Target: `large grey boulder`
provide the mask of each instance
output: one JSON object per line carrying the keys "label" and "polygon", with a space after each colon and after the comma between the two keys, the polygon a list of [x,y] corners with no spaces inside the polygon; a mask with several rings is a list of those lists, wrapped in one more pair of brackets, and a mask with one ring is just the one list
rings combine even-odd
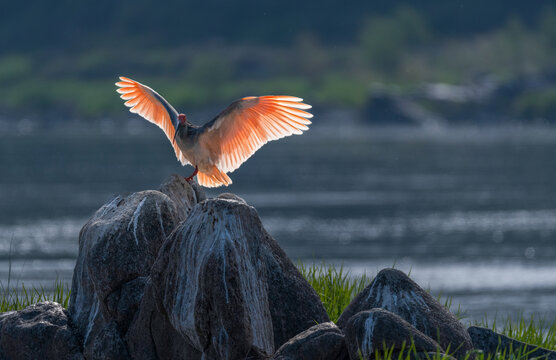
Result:
{"label": "large grey boulder", "polygon": [[383,269],[363,291],[356,296],[344,311],[337,322],[338,326],[343,329],[351,317],[361,311],[379,308],[387,310],[401,317],[419,330],[436,341],[445,349],[458,358],[464,357],[467,352],[473,349],[471,340],[464,326],[442,305],[401,271],[394,269]]}
{"label": "large grey boulder", "polygon": [[202,352],[193,348],[189,341],[176,330],[175,330],[163,308],[158,306],[155,301],[152,284],[149,278],[137,315],[129,328],[125,338],[130,357],[134,359],[152,360],[161,359],[188,360],[200,360],[202,356]]}
{"label": "large grey boulder", "polygon": [[71,318],[83,340],[85,356],[97,359],[122,359],[129,358],[123,338],[137,311],[144,291],[147,277],[163,243],[196,203],[204,194],[198,188],[184,181],[182,177],[173,175],[162,184],[161,191],[148,190],[124,196],[118,195],[98,210],[81,230],[79,240],[79,253],[73,277],[69,311]]}
{"label": "large grey boulder", "polygon": [[315,324],[330,321],[318,296],[278,245],[264,229],[255,209],[239,198],[226,195],[225,198],[209,199],[195,206],[187,218],[164,244],[151,272],[151,282],[155,306],[175,330],[194,349],[208,359],[224,359],[263,358],[267,354],[271,354],[287,340]]}
{"label": "large grey boulder", "polygon": [[502,334],[497,333],[490,329],[476,326],[470,326],[467,331],[470,335],[475,349],[482,350],[485,354],[485,359],[489,354],[493,357],[498,353],[520,352],[523,356],[521,358],[525,359],[536,358],[540,358],[548,360],[556,360],[556,351],[554,351],[525,343],[508,337]]}
{"label": "large grey boulder", "polygon": [[41,302],[21,310],[0,314],[0,359],[18,360],[22,359],[57,359],[80,360],[84,359],[81,350],[81,342],[72,329],[68,320],[67,313],[60,304],[52,302]]}
{"label": "large grey boulder", "polygon": [[374,309],[360,312],[351,317],[344,326],[345,340],[349,353],[350,359],[355,360],[359,360],[361,355],[365,360],[375,356],[377,352],[384,354],[385,351],[391,351],[394,353],[407,352],[411,344],[414,344],[416,352],[429,352],[442,351],[441,347],[433,340],[418,330],[406,321],[397,315],[383,309]]}
{"label": "large grey boulder", "polygon": [[[223,194],[219,198],[206,200],[201,188],[173,175],[156,191],[144,191],[128,195],[117,196],[98,210],[82,229],[79,240],[79,253],[74,273],[67,323],[73,324],[72,338],[79,356],[89,359],[266,359],[286,341],[315,324],[330,321],[319,298],[278,245],[265,231],[255,210],[234,194]],[[29,351],[27,358],[36,358],[49,351],[48,344],[39,344]],[[11,358],[8,354],[11,344],[0,349],[0,359]],[[0,314],[2,325],[18,313]],[[34,317],[46,317],[49,311],[40,308]],[[63,355],[53,358],[72,358]],[[9,340],[9,335],[0,340]]]}
{"label": "large grey boulder", "polygon": [[311,360],[315,359],[324,360],[348,360],[349,356],[342,331],[332,322],[326,322],[314,326],[306,330],[292,338],[280,347],[271,359],[275,360]]}

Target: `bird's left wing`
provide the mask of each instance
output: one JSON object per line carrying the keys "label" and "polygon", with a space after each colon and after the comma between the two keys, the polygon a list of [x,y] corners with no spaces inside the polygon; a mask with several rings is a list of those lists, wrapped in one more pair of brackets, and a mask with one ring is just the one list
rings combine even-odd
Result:
{"label": "bird's left wing", "polygon": [[124,104],[130,108],[130,112],[138,114],[147,120],[155,124],[162,129],[173,146],[176,156],[183,166],[189,163],[177,145],[173,140],[178,123],[178,113],[162,96],[149,87],[131,79],[124,77],[120,77],[121,81],[114,84],[119,87],[116,91],[121,94],[122,99],[127,100]]}
{"label": "bird's left wing", "polygon": [[268,141],[274,140],[294,134],[302,134],[312,122],[308,120],[313,115],[303,110],[311,109],[310,105],[302,103],[303,99],[290,96],[262,96],[260,97],[247,97],[234,102],[218,116],[203,126],[199,137],[199,141],[203,147],[210,150],[214,157],[212,160],[219,169],[225,172],[232,172]]}

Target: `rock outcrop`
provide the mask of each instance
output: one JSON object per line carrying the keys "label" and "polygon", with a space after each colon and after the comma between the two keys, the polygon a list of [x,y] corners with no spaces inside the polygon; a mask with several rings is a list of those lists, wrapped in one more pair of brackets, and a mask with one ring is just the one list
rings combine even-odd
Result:
{"label": "rock outcrop", "polygon": [[42,302],[30,306],[23,310],[0,314],[0,359],[18,360],[35,359],[58,359],[79,360],[83,359],[80,340],[70,326],[66,310],[59,304],[52,302]]}
{"label": "rock outcrop", "polygon": [[246,205],[244,201],[227,197],[207,200],[194,208],[185,222],[180,225],[163,247],[151,273],[152,289],[156,304],[163,309],[172,327],[198,351],[211,358],[243,358],[250,354],[273,354],[274,350],[290,338],[318,322],[330,321],[317,295],[273,239],[266,233],[254,208]]}
{"label": "rock outcrop", "polygon": [[399,316],[383,309],[373,309],[371,310],[358,312],[348,320],[344,327],[345,336],[348,350],[351,359],[359,359],[360,354],[365,360],[374,357],[378,353],[383,355],[389,352],[398,353],[410,353],[410,349],[413,345],[416,352],[428,352],[443,351],[437,343],[426,335],[422,333],[413,326]]}
{"label": "rock outcrop", "polygon": [[365,289],[355,297],[341,315],[337,323],[339,327],[343,329],[351,317],[361,311],[379,308],[387,310],[399,316],[423,333],[438,342],[444,349],[449,350],[457,357],[463,357],[472,347],[471,339],[462,324],[442,305],[401,271],[394,269],[383,269]]}
{"label": "rock outcrop", "polygon": [[288,341],[277,350],[272,359],[277,360],[310,360],[314,359],[327,360],[348,360],[349,357],[345,343],[344,335],[340,329],[332,322],[326,322],[314,326],[300,333]]}
{"label": "rock outcrop", "polygon": [[[79,236],[79,252],[74,273],[70,303],[67,311],[59,304],[48,302],[33,305],[23,310],[0,314],[0,360],[25,359],[141,359],[150,360],[253,359],[299,360],[308,359],[338,360],[372,358],[386,346],[395,354],[405,354],[410,343],[415,346],[411,359],[426,359],[433,351],[446,351],[461,359],[473,348],[469,334],[449,311],[400,271],[385,268],[347,307],[336,325],[331,323],[318,295],[275,241],[265,230],[255,209],[235,194],[222,194],[215,198],[207,199],[202,189],[174,174],[158,189],[117,196],[100,208],[84,226]],[[496,351],[493,343],[502,338],[503,346],[527,345],[478,328],[469,328],[475,347],[490,354]],[[553,352],[533,348],[532,354],[554,358]]]}
{"label": "rock outcrop", "polygon": [[475,349],[480,350],[485,354],[485,357],[490,356],[494,357],[495,354],[500,353],[504,353],[508,354],[512,351],[520,352],[526,358],[540,358],[548,360],[556,360],[556,351],[546,349],[524,343],[495,332],[493,330],[482,327],[472,326],[467,330],[472,340]]}
{"label": "rock outcrop", "polygon": [[377,124],[412,124],[427,127],[436,127],[451,124],[495,124],[505,122],[521,122],[528,123],[541,121],[553,123],[556,118],[556,107],[553,100],[542,102],[531,100],[543,98],[552,91],[556,82],[556,74],[553,70],[542,74],[528,74],[504,81],[500,81],[491,76],[481,77],[469,82],[459,84],[437,83],[424,83],[419,86],[408,88],[403,90],[396,86],[389,86],[377,83],[371,85],[366,102],[363,108],[363,117],[366,121]]}
{"label": "rock outcrop", "polygon": [[172,325],[164,308],[158,305],[155,299],[153,284],[149,281],[146,287],[138,312],[125,337],[130,357],[133,359],[164,359],[187,360],[200,360],[202,357],[202,352],[194,348],[189,341],[180,334]]}
{"label": "rock outcrop", "polygon": [[147,277],[162,245],[176,227],[186,217],[186,209],[194,206],[197,201],[196,193],[188,183],[176,176],[164,182],[163,189],[168,191],[168,195],[160,191],[149,190],[131,194],[126,196],[117,196],[99,209],[80,231],[79,252],[73,277],[71,296],[68,310],[74,324],[83,340],[84,354],[87,358],[125,359],[129,357],[123,338],[131,321],[138,309],[142,296]]}
{"label": "rock outcrop", "polygon": [[175,175],[164,182],[158,191],[151,190],[116,197],[98,210],[80,232],[80,247],[73,280],[69,313],[85,359],[195,359],[199,358],[216,359],[265,358],[272,355],[286,341],[315,324],[330,321],[319,297],[278,245],[264,229],[255,209],[234,194],[224,194],[208,200],[201,188]]}

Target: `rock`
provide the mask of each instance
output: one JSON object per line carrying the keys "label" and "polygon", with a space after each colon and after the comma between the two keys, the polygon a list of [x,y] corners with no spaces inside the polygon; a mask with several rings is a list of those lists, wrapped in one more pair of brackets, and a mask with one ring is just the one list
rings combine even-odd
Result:
{"label": "rock", "polygon": [[123,339],[128,328],[139,307],[147,277],[163,243],[196,203],[204,195],[200,189],[184,181],[182,177],[173,175],[161,185],[161,191],[144,191],[125,196],[117,196],[98,210],[80,232],[78,257],[73,277],[69,311],[71,318],[83,340],[85,354],[95,354],[99,351],[104,351],[104,358],[125,359],[127,351]]}
{"label": "rock", "polygon": [[235,194],[231,193],[222,193],[218,195],[217,198],[222,199],[230,200],[234,200],[244,204],[247,205],[246,201],[240,197]]}
{"label": "rock", "polygon": [[105,317],[101,312],[95,312],[91,322],[87,330],[87,337],[84,343],[84,348],[83,353],[86,359],[105,360],[110,360],[131,359],[120,331],[118,325],[114,319]]}
{"label": "rock", "polygon": [[276,360],[310,360],[314,359],[327,360],[347,360],[349,357],[344,339],[344,335],[338,327],[333,322],[326,322],[314,326],[293,337],[279,348],[272,358]]}
{"label": "rock", "polygon": [[375,124],[418,124],[419,120],[414,118],[411,114],[406,113],[400,105],[400,97],[386,92],[375,89],[369,97],[367,103],[365,104],[364,111],[365,118]]}
{"label": "rock", "polygon": [[203,201],[207,198],[202,188],[195,182],[187,182],[184,177],[176,174],[173,174],[160,185],[159,191],[165,194],[173,200],[177,208],[180,219],[185,219],[194,205]]}
{"label": "rock", "polygon": [[342,314],[337,323],[342,330],[352,316],[361,311],[377,308],[382,308],[398,315],[423,333],[435,340],[444,348],[458,358],[462,357],[473,348],[470,336],[461,323],[448,310],[401,271],[394,269],[383,269],[367,287],[355,297]]}
{"label": "rock", "polygon": [[511,350],[515,351],[519,348],[522,354],[527,354],[523,359],[529,359],[539,357],[549,360],[556,360],[556,351],[553,351],[533,345],[528,344],[508,337],[504,335],[497,333],[490,329],[476,326],[470,326],[467,330],[472,340],[475,349],[482,350],[485,354],[485,358],[489,355],[493,356],[497,353],[507,353]]}
{"label": "rock", "polygon": [[143,295],[145,285],[147,278],[142,276],[125,283],[117,290],[111,293],[107,298],[107,304],[108,310],[111,316],[115,321],[118,326],[118,328],[123,334],[127,330],[138,308]]}
{"label": "rock", "polygon": [[0,358],[13,360],[24,359],[64,359],[73,360],[84,359],[81,350],[80,342],[70,325],[66,311],[60,304],[52,302],[41,302],[21,310],[2,314],[0,318]]}
{"label": "rock", "polygon": [[264,229],[255,209],[245,204],[243,200],[217,198],[207,200],[195,206],[187,219],[176,230],[171,238],[160,248],[160,254],[152,269],[151,276],[153,294],[156,305],[167,317],[174,329],[190,344],[206,358],[221,358],[232,359],[250,357],[256,358],[271,354],[287,340],[318,322],[327,322],[329,319],[316,293],[277,244]]}
{"label": "rock", "polygon": [[202,356],[202,352],[195,349],[180,333],[175,330],[163,308],[158,308],[155,302],[152,284],[149,279],[136,317],[130,326],[125,339],[131,359],[155,360],[160,359],[189,360],[200,360]]}
{"label": "rock", "polygon": [[408,97],[375,85],[372,90],[363,110],[363,117],[374,124],[388,124],[419,125],[425,127],[429,127],[436,128],[446,123],[446,120],[441,116],[427,110],[426,107],[413,100]]}
{"label": "rock", "polygon": [[442,351],[439,344],[426,335],[421,332],[399,316],[383,309],[375,309],[371,310],[359,312],[350,318],[344,326],[345,340],[351,360],[360,359],[359,352],[364,359],[369,359],[377,352],[393,351],[394,353],[405,352],[413,340],[416,352],[431,352]]}
{"label": "rock", "polygon": [[402,90],[395,86],[386,86],[382,84],[372,84],[368,96],[363,112],[364,118],[374,123],[381,123],[390,124],[397,123],[423,125],[427,125],[435,122],[439,125],[448,124],[463,124],[471,122],[477,124],[490,124],[520,121],[530,122],[534,120],[553,123],[556,118],[556,108],[554,100],[543,102],[531,101],[532,97],[538,99],[551,93],[556,81],[555,71],[551,70],[543,73],[525,74],[501,81],[490,75],[476,77],[460,84],[436,83],[424,83],[411,89]]}

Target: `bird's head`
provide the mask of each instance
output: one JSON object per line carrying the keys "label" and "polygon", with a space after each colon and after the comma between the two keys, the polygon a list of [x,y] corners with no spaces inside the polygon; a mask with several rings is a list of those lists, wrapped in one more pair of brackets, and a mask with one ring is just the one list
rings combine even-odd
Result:
{"label": "bird's head", "polygon": [[174,143],[175,143],[175,139],[178,133],[183,126],[187,127],[187,119],[185,114],[179,114],[178,117],[179,122],[174,135],[173,142]]}

